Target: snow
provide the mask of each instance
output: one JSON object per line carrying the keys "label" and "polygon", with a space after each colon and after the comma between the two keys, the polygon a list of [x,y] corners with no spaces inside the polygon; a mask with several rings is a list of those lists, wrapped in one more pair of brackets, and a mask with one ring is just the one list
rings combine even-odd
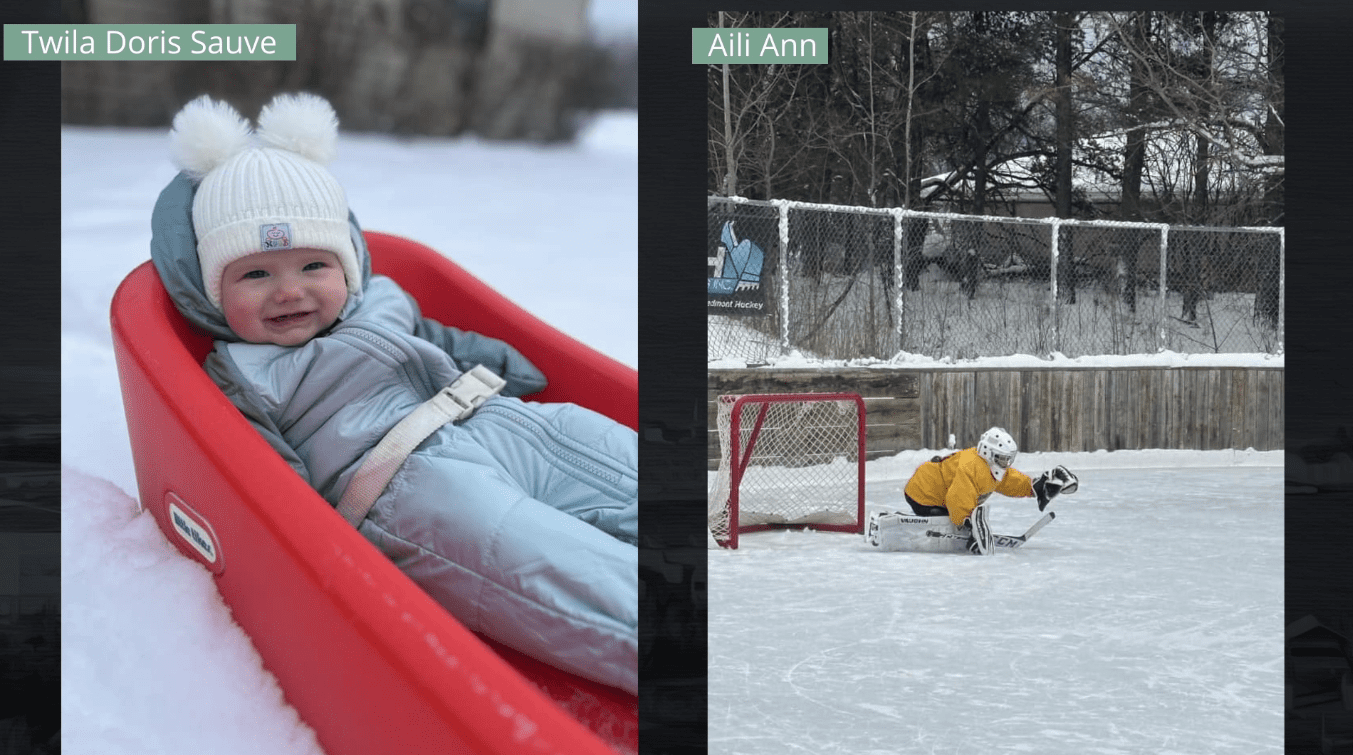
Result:
{"label": "snow", "polygon": [[[792,349],[788,354],[778,357],[772,356],[759,363],[774,368],[814,368],[853,367],[932,369],[972,369],[1001,368],[1005,369],[1130,368],[1161,367],[1165,368],[1202,367],[1284,368],[1283,354],[1241,353],[1183,353],[1164,351],[1152,354],[1128,355],[1089,355],[1072,358],[1057,353],[1048,358],[1019,354],[1000,357],[986,357],[971,359],[936,358],[902,352],[889,359],[825,360]],[[745,361],[725,358],[710,360],[709,369],[741,369],[749,366]]]}
{"label": "snow", "polygon": [[[149,515],[138,513],[134,474],[111,343],[107,312],[114,289],[127,273],[148,258],[150,213],[157,195],[173,176],[163,131],[64,128],[62,132],[62,746],[65,753],[109,755],[231,754],[282,755],[321,753],[313,733],[298,717],[221,600],[207,571],[167,543]],[[365,228],[402,234],[436,248],[544,320],[628,365],[637,366],[637,115],[629,112],[604,114],[573,145],[546,148],[465,140],[400,139],[344,133],[333,167]]]}
{"label": "snow", "polygon": [[638,13],[636,0],[589,0],[588,5],[589,24],[596,36],[602,39],[637,39]]}
{"label": "snow", "polygon": [[[981,558],[968,555],[874,551],[857,535],[792,531],[743,534],[737,551],[709,551],[709,752],[724,755],[950,753],[968,752],[1245,754],[1282,752],[1284,676],[1282,451],[1146,451],[1020,455],[1016,466],[1033,473],[1063,463],[1081,479],[1078,493],[1053,501],[1058,517],[1022,547]],[[868,509],[895,507],[913,468],[936,452],[922,450],[868,463],[865,494]],[[1032,500],[992,496],[990,522],[997,534],[1020,534],[1040,516]]]}

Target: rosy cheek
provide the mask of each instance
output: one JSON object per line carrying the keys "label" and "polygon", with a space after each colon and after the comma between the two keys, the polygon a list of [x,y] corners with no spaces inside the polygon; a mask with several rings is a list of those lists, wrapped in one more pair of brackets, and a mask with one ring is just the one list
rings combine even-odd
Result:
{"label": "rosy cheek", "polygon": [[243,324],[237,310],[228,307],[224,312],[227,323],[237,334]]}
{"label": "rosy cheek", "polygon": [[235,328],[246,320],[251,310],[257,308],[252,306],[250,301],[237,290],[230,298],[223,302],[222,308],[228,324]]}

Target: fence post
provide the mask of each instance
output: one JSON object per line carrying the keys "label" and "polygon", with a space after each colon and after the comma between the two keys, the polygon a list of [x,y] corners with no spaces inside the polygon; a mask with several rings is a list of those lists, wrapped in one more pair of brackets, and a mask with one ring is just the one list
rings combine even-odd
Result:
{"label": "fence post", "polygon": [[1280,245],[1279,252],[1279,283],[1278,322],[1277,333],[1278,337],[1276,350],[1278,355],[1282,355],[1284,351],[1285,329],[1285,227],[1279,227],[1278,232]]}
{"label": "fence post", "polygon": [[775,200],[778,212],[778,225],[780,249],[781,284],[780,288],[781,326],[781,355],[789,354],[789,287],[791,263],[789,259],[788,202],[781,200]]}
{"label": "fence post", "polygon": [[893,283],[895,298],[894,305],[895,331],[898,336],[898,343],[899,349],[905,349],[902,309],[903,305],[903,280],[902,251],[905,209],[899,208],[891,208],[890,213],[893,217],[894,227]]}
{"label": "fence post", "polygon": [[1054,217],[1049,219],[1051,232],[1051,237],[1049,246],[1050,256],[1050,309],[1052,316],[1053,326],[1052,351],[1061,352],[1060,337],[1060,313],[1058,299],[1058,283],[1059,237],[1060,219]]}
{"label": "fence post", "polygon": [[1166,345],[1166,319],[1168,315],[1167,307],[1168,241],[1169,226],[1162,224],[1160,228],[1161,235],[1160,248],[1159,301],[1158,352],[1164,352]]}

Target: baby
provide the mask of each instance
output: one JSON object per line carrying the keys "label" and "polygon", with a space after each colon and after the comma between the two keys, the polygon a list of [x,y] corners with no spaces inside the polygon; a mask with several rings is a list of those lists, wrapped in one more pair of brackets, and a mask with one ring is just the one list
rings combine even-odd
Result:
{"label": "baby", "polygon": [[637,694],[637,434],[629,428],[577,405],[528,403],[518,398],[542,390],[546,378],[511,345],[421,317],[417,303],[389,278],[371,274],[365,243],[337,179],[325,168],[337,141],[337,119],[327,101],[310,95],[281,95],[259,113],[257,133],[231,106],[204,97],[191,102],[174,118],[170,155],[181,172],[160,195],[152,217],[152,259],[178,310],[216,340],[204,366],[214,381],[287,462],[371,542],[467,627],[575,674]]}

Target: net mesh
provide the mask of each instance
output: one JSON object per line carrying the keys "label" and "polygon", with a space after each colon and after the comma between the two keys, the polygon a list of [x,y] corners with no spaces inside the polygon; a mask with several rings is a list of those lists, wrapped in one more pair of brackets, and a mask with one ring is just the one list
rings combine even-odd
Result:
{"label": "net mesh", "polygon": [[813,526],[820,529],[860,531],[861,521],[863,442],[861,427],[862,400],[854,394],[719,396],[718,407],[719,468],[709,492],[708,524],[716,543],[736,548],[736,532],[779,526]]}

